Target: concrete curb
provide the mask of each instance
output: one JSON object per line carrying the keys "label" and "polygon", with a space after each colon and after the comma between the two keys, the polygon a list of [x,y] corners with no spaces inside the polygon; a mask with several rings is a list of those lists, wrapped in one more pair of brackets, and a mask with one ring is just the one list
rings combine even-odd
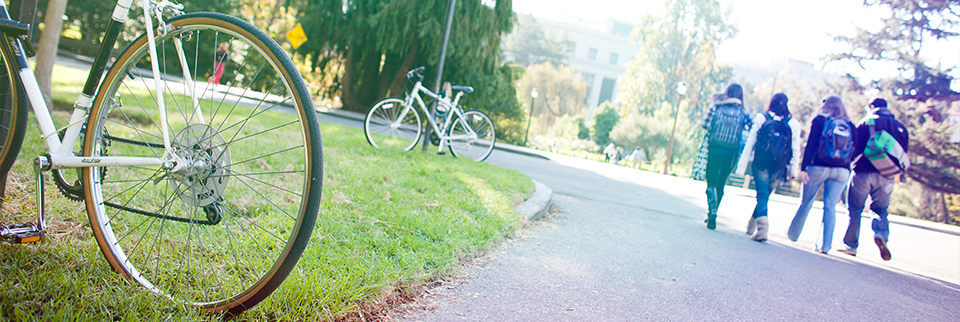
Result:
{"label": "concrete curb", "polygon": [[527,200],[515,208],[517,212],[529,219],[531,221],[538,220],[544,218],[552,202],[552,189],[541,183],[533,179],[535,186],[535,190]]}

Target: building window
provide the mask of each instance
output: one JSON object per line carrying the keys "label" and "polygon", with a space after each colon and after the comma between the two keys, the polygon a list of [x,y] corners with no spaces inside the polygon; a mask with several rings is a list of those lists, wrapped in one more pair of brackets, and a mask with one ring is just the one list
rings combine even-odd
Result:
{"label": "building window", "polygon": [[611,52],[610,57],[609,61],[611,65],[612,64],[616,65],[618,62],[618,53],[612,53]]}
{"label": "building window", "polygon": [[568,42],[565,48],[565,52],[571,53],[575,52],[576,47],[576,43],[572,42]]}
{"label": "building window", "polygon": [[588,54],[588,59],[592,60],[596,60],[597,54],[597,49],[595,48],[590,48]]}
{"label": "building window", "polygon": [[614,88],[616,80],[609,78],[603,78],[600,91],[600,95],[598,103],[602,104],[604,102],[608,101],[612,101]]}

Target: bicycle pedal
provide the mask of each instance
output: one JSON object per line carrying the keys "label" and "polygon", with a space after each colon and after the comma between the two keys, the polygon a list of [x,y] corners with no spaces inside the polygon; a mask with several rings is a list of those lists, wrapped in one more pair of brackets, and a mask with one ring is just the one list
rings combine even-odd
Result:
{"label": "bicycle pedal", "polygon": [[445,155],[446,153],[446,151],[438,151],[437,154],[440,155]]}
{"label": "bicycle pedal", "polygon": [[0,225],[0,239],[16,244],[21,244],[37,242],[42,239],[42,232],[35,223],[25,223],[24,224]]}

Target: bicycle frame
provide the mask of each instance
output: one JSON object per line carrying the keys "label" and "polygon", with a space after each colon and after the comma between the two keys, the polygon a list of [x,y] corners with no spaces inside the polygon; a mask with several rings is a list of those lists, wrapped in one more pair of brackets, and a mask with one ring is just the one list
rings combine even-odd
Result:
{"label": "bicycle frame", "polygon": [[[405,105],[412,108],[415,100],[426,117],[433,130],[437,134],[440,139],[439,149],[441,152],[444,147],[444,142],[454,139],[463,138],[475,138],[477,136],[469,125],[463,118],[463,112],[459,107],[458,102],[464,92],[458,92],[453,101],[451,103],[448,99],[443,98],[422,86],[422,81],[418,81],[409,95],[405,99]],[[449,113],[456,113],[456,118],[470,134],[464,135],[451,136],[444,133],[447,131],[441,131],[441,127],[435,122],[420,94],[423,93],[429,97],[436,100],[438,104],[448,109]],[[443,123],[442,128],[447,129],[451,126],[452,115],[447,115]],[[409,111],[409,107],[402,112],[398,120],[402,120]]]}
{"label": "bicycle frame", "polygon": [[[43,170],[100,166],[156,166],[175,171],[188,166],[196,166],[196,164],[185,164],[173,151],[170,140],[163,94],[154,95],[160,114],[160,122],[165,150],[163,157],[84,157],[75,155],[73,151],[89,112],[107,62],[134,0],[119,0],[114,10],[105,35],[82,92],[74,105],[74,109],[62,140],[58,135],[59,130],[55,125],[44,100],[33,70],[29,67],[20,38],[11,36],[7,30],[3,30],[5,52],[13,55],[18,63],[19,80],[33,109],[48,152]],[[164,0],[151,7],[150,0],[141,0],[146,30],[164,34],[167,28],[163,20],[163,11],[172,9],[178,12],[183,7]],[[154,93],[162,93],[161,75],[158,63],[154,32],[147,32],[148,41],[154,79]],[[24,24],[11,20],[5,2],[0,2],[0,24],[13,24],[25,26]],[[197,114],[201,115],[199,109],[199,101],[194,92],[192,81],[187,68],[183,68]],[[175,42],[181,65],[187,66],[179,38]],[[159,20],[161,28],[155,29],[152,20],[154,16]],[[202,116],[197,122],[204,123]]]}

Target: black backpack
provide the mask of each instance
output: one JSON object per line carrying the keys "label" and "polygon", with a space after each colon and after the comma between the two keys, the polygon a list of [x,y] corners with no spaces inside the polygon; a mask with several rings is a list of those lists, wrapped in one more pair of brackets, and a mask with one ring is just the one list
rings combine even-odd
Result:
{"label": "black backpack", "polygon": [[792,141],[792,131],[788,123],[790,118],[786,117],[779,121],[776,120],[768,113],[767,118],[758,131],[754,157],[754,161],[753,166],[764,169],[777,169],[784,168],[789,163],[793,156]]}
{"label": "black backpack", "polygon": [[717,105],[712,118],[709,133],[709,147],[715,147],[733,150],[739,150],[741,141],[745,115],[739,104],[734,104],[730,103]]}

